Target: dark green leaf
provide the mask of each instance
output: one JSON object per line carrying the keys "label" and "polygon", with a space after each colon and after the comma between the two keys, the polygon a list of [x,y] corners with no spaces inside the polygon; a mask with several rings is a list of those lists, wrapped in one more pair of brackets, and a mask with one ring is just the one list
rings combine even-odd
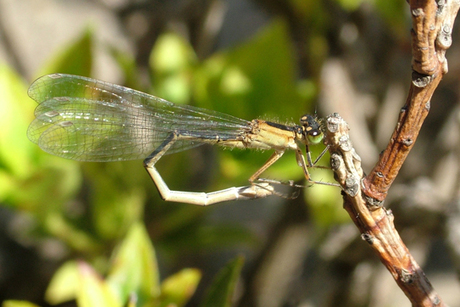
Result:
{"label": "dark green leaf", "polygon": [[238,257],[229,262],[217,275],[214,280],[201,306],[204,307],[230,307],[232,304],[232,299],[234,295],[234,291],[245,259],[241,256]]}

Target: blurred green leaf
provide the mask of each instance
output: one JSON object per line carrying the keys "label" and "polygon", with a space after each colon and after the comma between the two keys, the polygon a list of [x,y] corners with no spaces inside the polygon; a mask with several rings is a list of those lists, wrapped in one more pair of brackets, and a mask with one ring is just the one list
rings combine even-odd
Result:
{"label": "blurred green leaf", "polygon": [[60,212],[52,213],[54,212],[50,212],[45,216],[41,218],[41,219],[47,231],[57,238],[62,240],[75,250],[79,251],[83,251],[88,253],[96,251],[100,248],[99,244],[91,235],[91,234],[78,227],[74,225]]}
{"label": "blurred green leaf", "polygon": [[207,294],[201,305],[203,307],[228,307],[232,306],[232,299],[234,295],[235,287],[240,275],[241,269],[244,263],[244,259],[241,255],[231,261],[218,273],[214,279],[212,284],[208,290]]}
{"label": "blurred green leaf", "polygon": [[30,302],[25,301],[13,300],[3,301],[2,307],[38,307],[38,305],[36,305]]}
{"label": "blurred green leaf", "polygon": [[126,305],[124,306],[129,307],[136,307],[137,305],[137,296],[135,294],[131,294],[128,299],[128,301]]}
{"label": "blurred green leaf", "polygon": [[113,255],[111,269],[105,281],[87,263],[70,261],[63,265],[55,274],[46,292],[46,300],[52,304],[59,304],[76,298],[79,306],[94,306],[103,304],[99,306],[119,306],[121,302],[126,302],[130,306],[172,306],[169,304],[177,304],[174,306],[183,306],[194,293],[201,276],[198,270],[186,269],[168,278],[159,287],[159,275],[155,257],[155,252],[143,225],[138,223],[133,225],[124,240]]}
{"label": "blurred green leaf", "polygon": [[[339,224],[347,223],[351,222],[350,218],[345,210],[342,207],[337,205],[341,203],[341,196],[338,192],[341,188],[319,184],[315,184],[306,189],[304,194],[306,202],[308,203],[313,215],[313,219],[319,231],[333,226]],[[310,174],[314,180],[325,182],[334,182],[333,175],[331,170],[309,168]]]}
{"label": "blurred green leaf", "polygon": [[46,291],[45,296],[46,301],[53,305],[59,304],[70,300],[75,299],[78,289],[79,274],[78,269],[77,263],[74,261],[68,261],[57,270],[52,279]]}
{"label": "blurred green leaf", "polygon": [[199,282],[201,278],[201,274],[199,270],[195,269],[184,269],[179,272],[169,277],[162,282],[161,289],[161,307],[174,306],[180,307],[185,305],[193,294],[194,294]]}
{"label": "blurred green leaf", "polygon": [[49,62],[40,70],[39,76],[58,72],[86,76],[91,76],[93,56],[92,47],[93,33],[89,28],[84,31],[80,37],[75,40],[75,42],[68,46],[63,50],[51,57]]}
{"label": "blurred green leaf", "polygon": [[165,33],[158,38],[151,54],[150,61],[151,66],[154,72],[158,74],[169,74],[181,71],[190,66],[191,63],[196,61],[196,57],[193,49],[187,41],[175,33]]}
{"label": "blurred green leaf", "polygon": [[87,182],[92,188],[92,192],[89,198],[92,204],[92,215],[96,232],[98,236],[104,239],[117,239],[124,235],[129,227],[142,217],[146,195],[144,182],[149,179],[142,165],[142,161],[128,161],[124,162],[96,163],[83,163],[84,174]]}
{"label": "blurred green leaf", "polygon": [[[27,127],[31,120],[35,103],[26,96],[26,87],[17,75],[5,66],[1,65],[0,72],[0,200],[5,204],[32,214],[36,218],[35,225],[44,227],[49,232],[59,237],[64,235],[70,238],[69,245],[76,243],[82,245],[82,240],[75,240],[71,231],[62,231],[62,224],[48,223],[53,220],[63,221],[62,214],[65,203],[79,186],[79,177],[74,175],[78,172],[76,163],[55,158],[44,152],[37,146],[28,140],[26,135]],[[25,237],[27,231],[33,231],[32,227],[22,232]],[[87,249],[92,243],[84,244]],[[69,230],[73,227],[63,227]]]}
{"label": "blurred green leaf", "polygon": [[82,262],[78,263],[79,283],[77,294],[77,303],[79,307],[98,307],[102,306],[109,307],[121,307],[122,305],[111,287],[94,271],[92,267],[85,263]]}
{"label": "blurred green leaf", "polygon": [[408,27],[410,26],[410,18],[407,12],[407,4],[405,1],[393,0],[375,0],[374,2],[377,10],[385,20],[388,25],[392,28],[394,34],[404,39],[406,39]]}
{"label": "blurred green leaf", "polygon": [[154,250],[149,237],[143,225],[137,223],[132,226],[126,237],[114,255],[112,261],[112,266],[108,275],[107,280],[111,287],[118,294],[121,301],[126,302],[131,293],[135,293],[138,300],[138,306],[142,306],[160,295],[159,276]]}
{"label": "blurred green leaf", "polygon": [[[44,152],[37,146],[27,139],[27,128],[33,117],[33,111],[36,106],[35,102],[27,97],[27,88],[23,81],[10,69],[6,66],[0,64],[0,200],[4,204],[14,208],[26,211],[34,216],[37,228],[42,226],[58,237],[62,235],[72,237],[72,232],[56,229],[59,224],[47,223],[52,220],[63,221],[62,216],[65,202],[75,194],[80,185],[78,163],[54,157]],[[87,249],[91,245],[84,245]],[[79,239],[74,242],[81,242]]]}
{"label": "blurred green leaf", "polygon": [[278,117],[283,121],[294,117],[297,121],[306,111],[308,105],[298,92],[293,47],[290,40],[286,24],[277,20],[265,28],[248,42],[230,50],[215,54],[203,63],[195,76],[195,98],[200,106],[216,110],[242,118],[251,119],[262,116]]}
{"label": "blurred green leaf", "polygon": [[[186,224],[179,228],[179,227],[172,233],[167,233],[168,236],[161,241],[161,245],[163,253],[181,253],[181,251],[185,250],[189,253],[206,252],[220,250],[227,250],[236,246],[240,246],[244,245],[253,246],[259,242],[257,237],[247,229],[238,224],[228,224],[210,225],[204,226],[203,222],[197,221],[191,224]],[[170,259],[175,255],[169,255],[168,258]]]}
{"label": "blurred green leaf", "polygon": [[[26,134],[32,111],[35,105],[27,95],[27,88],[22,79],[14,72],[5,65],[0,64],[0,173],[6,173],[14,177],[14,179],[23,179],[31,172],[31,167],[29,158],[33,149],[33,144],[27,139]],[[6,191],[2,192],[2,188],[0,188],[0,200]]]}
{"label": "blurred green leaf", "polygon": [[167,33],[161,35],[157,40],[150,56],[150,66],[154,75],[153,84],[155,95],[179,104],[187,103],[190,99],[191,85],[190,83],[193,69],[197,62],[195,52],[188,42],[181,37],[173,33]]}
{"label": "blurred green leaf", "polygon": [[[322,30],[324,26],[329,22],[329,17],[326,10],[324,8],[325,5],[331,5],[328,3],[323,1],[311,0],[287,0],[291,7],[291,11],[296,12],[296,16],[298,16],[298,21],[304,22],[310,29],[311,33],[317,33]],[[354,1],[356,0],[349,0]]]}
{"label": "blurred green leaf", "polygon": [[139,75],[136,64],[135,59],[131,55],[116,48],[111,46],[109,49],[110,53],[115,60],[117,62],[123,73],[124,79],[125,80],[124,84],[125,86],[138,89],[140,84],[139,83]]}
{"label": "blurred green leaf", "polygon": [[365,0],[336,0],[343,8],[349,11],[353,11],[357,9],[364,1]]}

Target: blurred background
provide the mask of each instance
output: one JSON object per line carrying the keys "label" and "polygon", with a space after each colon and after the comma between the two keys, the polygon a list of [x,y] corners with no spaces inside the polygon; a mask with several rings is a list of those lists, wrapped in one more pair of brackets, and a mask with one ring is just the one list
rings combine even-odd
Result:
{"label": "blurred background", "polygon": [[[65,0],[0,0],[0,300],[26,300],[42,306],[75,306],[75,300],[55,299],[60,290],[49,290],[50,282],[63,265],[79,260],[90,265],[103,278],[111,268],[111,258],[135,223],[143,224],[154,247],[161,281],[185,268],[198,268],[202,279],[183,305],[200,306],[216,274],[230,261],[239,255],[244,255],[244,264],[233,294],[233,306],[410,306],[409,302],[351,222],[342,207],[339,188],[317,185],[300,190],[300,196],[294,200],[274,197],[253,201],[230,202],[207,207],[163,202],[140,161],[109,163],[78,163],[49,155],[28,140],[25,134],[37,103],[27,97],[27,87],[40,75],[58,72],[88,76],[138,89],[180,104],[189,104],[223,112],[248,120],[259,118],[294,125],[304,113],[316,113],[320,118],[336,111],[349,123],[353,142],[366,171],[370,171],[388,142],[410,86],[411,59],[409,6],[402,0],[265,0]],[[438,293],[450,306],[460,306],[458,274],[460,259],[459,113],[458,88],[460,73],[458,28],[453,30],[453,45],[447,53],[449,71],[431,101],[431,110],[414,148],[390,191],[385,206],[393,210],[397,229]],[[246,184],[248,178],[271,156],[270,152],[232,150],[203,146],[189,151],[163,157],[157,166],[172,190],[209,191]],[[306,183],[292,153],[287,153],[262,177]],[[314,180],[333,181],[330,171],[311,170]],[[315,158],[324,147],[312,148]],[[293,193],[288,187],[280,187],[287,196]],[[328,156],[318,163],[328,165]]]}

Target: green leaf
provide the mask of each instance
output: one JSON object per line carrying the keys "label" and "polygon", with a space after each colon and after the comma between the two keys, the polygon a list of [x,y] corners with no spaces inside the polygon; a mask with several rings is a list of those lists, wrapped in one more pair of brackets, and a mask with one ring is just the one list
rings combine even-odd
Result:
{"label": "green leaf", "polygon": [[79,307],[98,307],[102,306],[107,307],[121,307],[122,305],[110,286],[86,263],[81,262],[78,264],[79,280],[79,285],[77,293],[77,303]]}
{"label": "green leaf", "polygon": [[28,140],[27,135],[27,128],[33,117],[33,111],[36,106],[35,102],[27,96],[27,87],[18,75],[6,66],[0,64],[0,201],[14,208],[32,213],[36,217],[40,217],[38,223],[46,223],[46,218],[51,211],[55,214],[63,209],[63,205],[80,185],[78,164],[74,162],[56,158],[42,151],[39,147]]}
{"label": "green leaf", "polygon": [[78,269],[77,263],[74,261],[68,261],[58,269],[58,270],[54,275],[49,285],[45,294],[45,300],[51,304],[54,305],[66,302],[75,299],[78,289],[79,274]]}
{"label": "green leaf", "polygon": [[[315,225],[319,231],[332,227],[338,224],[349,223],[351,222],[347,212],[342,207],[337,205],[337,204],[341,202],[341,197],[339,193],[336,193],[337,187],[318,184],[314,184],[304,192],[306,203],[308,203],[314,217]],[[327,169],[321,169],[309,168],[310,175],[316,180],[324,182],[334,182],[332,171]]]}
{"label": "green leaf", "polygon": [[171,33],[166,33],[159,37],[150,55],[150,66],[155,77],[153,81],[153,87],[155,90],[155,95],[179,104],[187,103],[190,99],[191,93],[191,77],[193,73],[193,69],[197,62],[195,52],[188,42],[178,35]]}
{"label": "green leaf", "polygon": [[357,9],[364,1],[362,0],[336,0],[343,8],[349,11],[353,11]]}
{"label": "green leaf", "polygon": [[88,27],[76,41],[63,50],[52,56],[50,62],[45,65],[40,71],[39,76],[57,72],[87,76],[91,76],[93,58],[92,45],[93,36],[92,32]]}
{"label": "green leaf", "polygon": [[[27,128],[35,107],[35,103],[26,95],[27,88],[23,80],[14,72],[5,65],[0,65],[0,166],[1,172],[6,172],[17,179],[26,177],[31,171],[31,166],[28,161],[34,146],[27,138]],[[0,200],[6,191],[1,191],[5,188],[0,186]]]}
{"label": "green leaf", "polygon": [[293,47],[289,38],[289,33],[286,24],[280,21],[276,21],[269,25],[248,42],[230,50],[215,54],[203,63],[195,75],[195,99],[200,106],[230,114],[249,120],[261,116],[280,116],[282,121],[292,118],[298,119],[305,111],[307,106],[306,102],[298,92]]}
{"label": "green leaf", "polygon": [[140,161],[125,161],[127,162],[107,163],[87,163],[83,164],[85,176],[88,178],[88,183],[95,189],[90,197],[92,205],[92,215],[95,228],[99,237],[106,239],[117,239],[127,232],[128,228],[142,217],[145,200],[145,191],[143,188],[143,182],[148,179]]}
{"label": "green leaf", "polygon": [[169,306],[175,306],[179,307],[185,305],[194,293],[201,278],[201,274],[199,270],[195,269],[183,269],[183,270],[171,276],[164,280],[161,286],[161,302],[160,306],[164,307]]}
{"label": "green leaf", "polygon": [[110,53],[115,60],[118,64],[122,71],[125,80],[123,84],[128,87],[135,88],[139,88],[139,80],[138,76],[139,76],[135,59],[129,54],[120,50],[113,46],[109,47]]}
{"label": "green leaf", "polygon": [[410,19],[407,13],[407,3],[403,1],[395,0],[375,0],[375,5],[376,9],[385,20],[386,22],[391,28],[396,36],[406,39],[407,32],[407,28],[410,23]]}
{"label": "green leaf", "polygon": [[202,307],[228,307],[232,306],[232,300],[237,282],[244,262],[244,259],[241,255],[228,263],[216,276],[203,302]]}
{"label": "green leaf", "polygon": [[2,307],[38,307],[38,305],[36,305],[30,302],[25,301],[13,300],[3,301]]}
{"label": "green leaf", "polygon": [[117,294],[122,302],[126,302],[130,294],[135,293],[138,299],[138,306],[142,306],[160,295],[159,276],[155,255],[155,252],[148,235],[143,225],[137,223],[132,226],[125,239],[119,247],[113,257],[113,263],[108,276],[107,281]]}

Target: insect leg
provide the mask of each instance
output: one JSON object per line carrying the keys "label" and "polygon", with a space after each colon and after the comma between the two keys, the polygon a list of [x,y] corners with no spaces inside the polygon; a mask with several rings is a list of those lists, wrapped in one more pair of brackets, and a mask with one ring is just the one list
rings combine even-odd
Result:
{"label": "insect leg", "polygon": [[241,187],[234,187],[209,193],[201,192],[173,191],[169,189],[169,188],[157,170],[154,165],[171,147],[177,140],[181,139],[181,135],[177,132],[173,132],[168,137],[157,149],[144,160],[144,166],[157,188],[161,196],[165,201],[169,201],[187,203],[197,205],[205,206],[221,202],[233,200],[243,200],[261,198],[269,196],[274,194],[274,188],[268,183],[259,183]]}
{"label": "insect leg", "polygon": [[251,183],[257,180],[263,172],[269,168],[272,165],[279,159],[281,158],[284,153],[284,151],[275,151],[272,155],[259,170],[256,171],[249,179],[249,180]]}
{"label": "insect leg", "polygon": [[[308,170],[308,167],[305,160],[304,155],[303,155],[301,150],[300,149],[296,149],[296,157],[298,165],[303,169],[306,180],[311,183],[318,184],[333,186],[340,186],[337,184],[312,180]],[[324,154],[325,153],[321,154],[324,155]],[[317,162],[316,160],[315,163]]]}

